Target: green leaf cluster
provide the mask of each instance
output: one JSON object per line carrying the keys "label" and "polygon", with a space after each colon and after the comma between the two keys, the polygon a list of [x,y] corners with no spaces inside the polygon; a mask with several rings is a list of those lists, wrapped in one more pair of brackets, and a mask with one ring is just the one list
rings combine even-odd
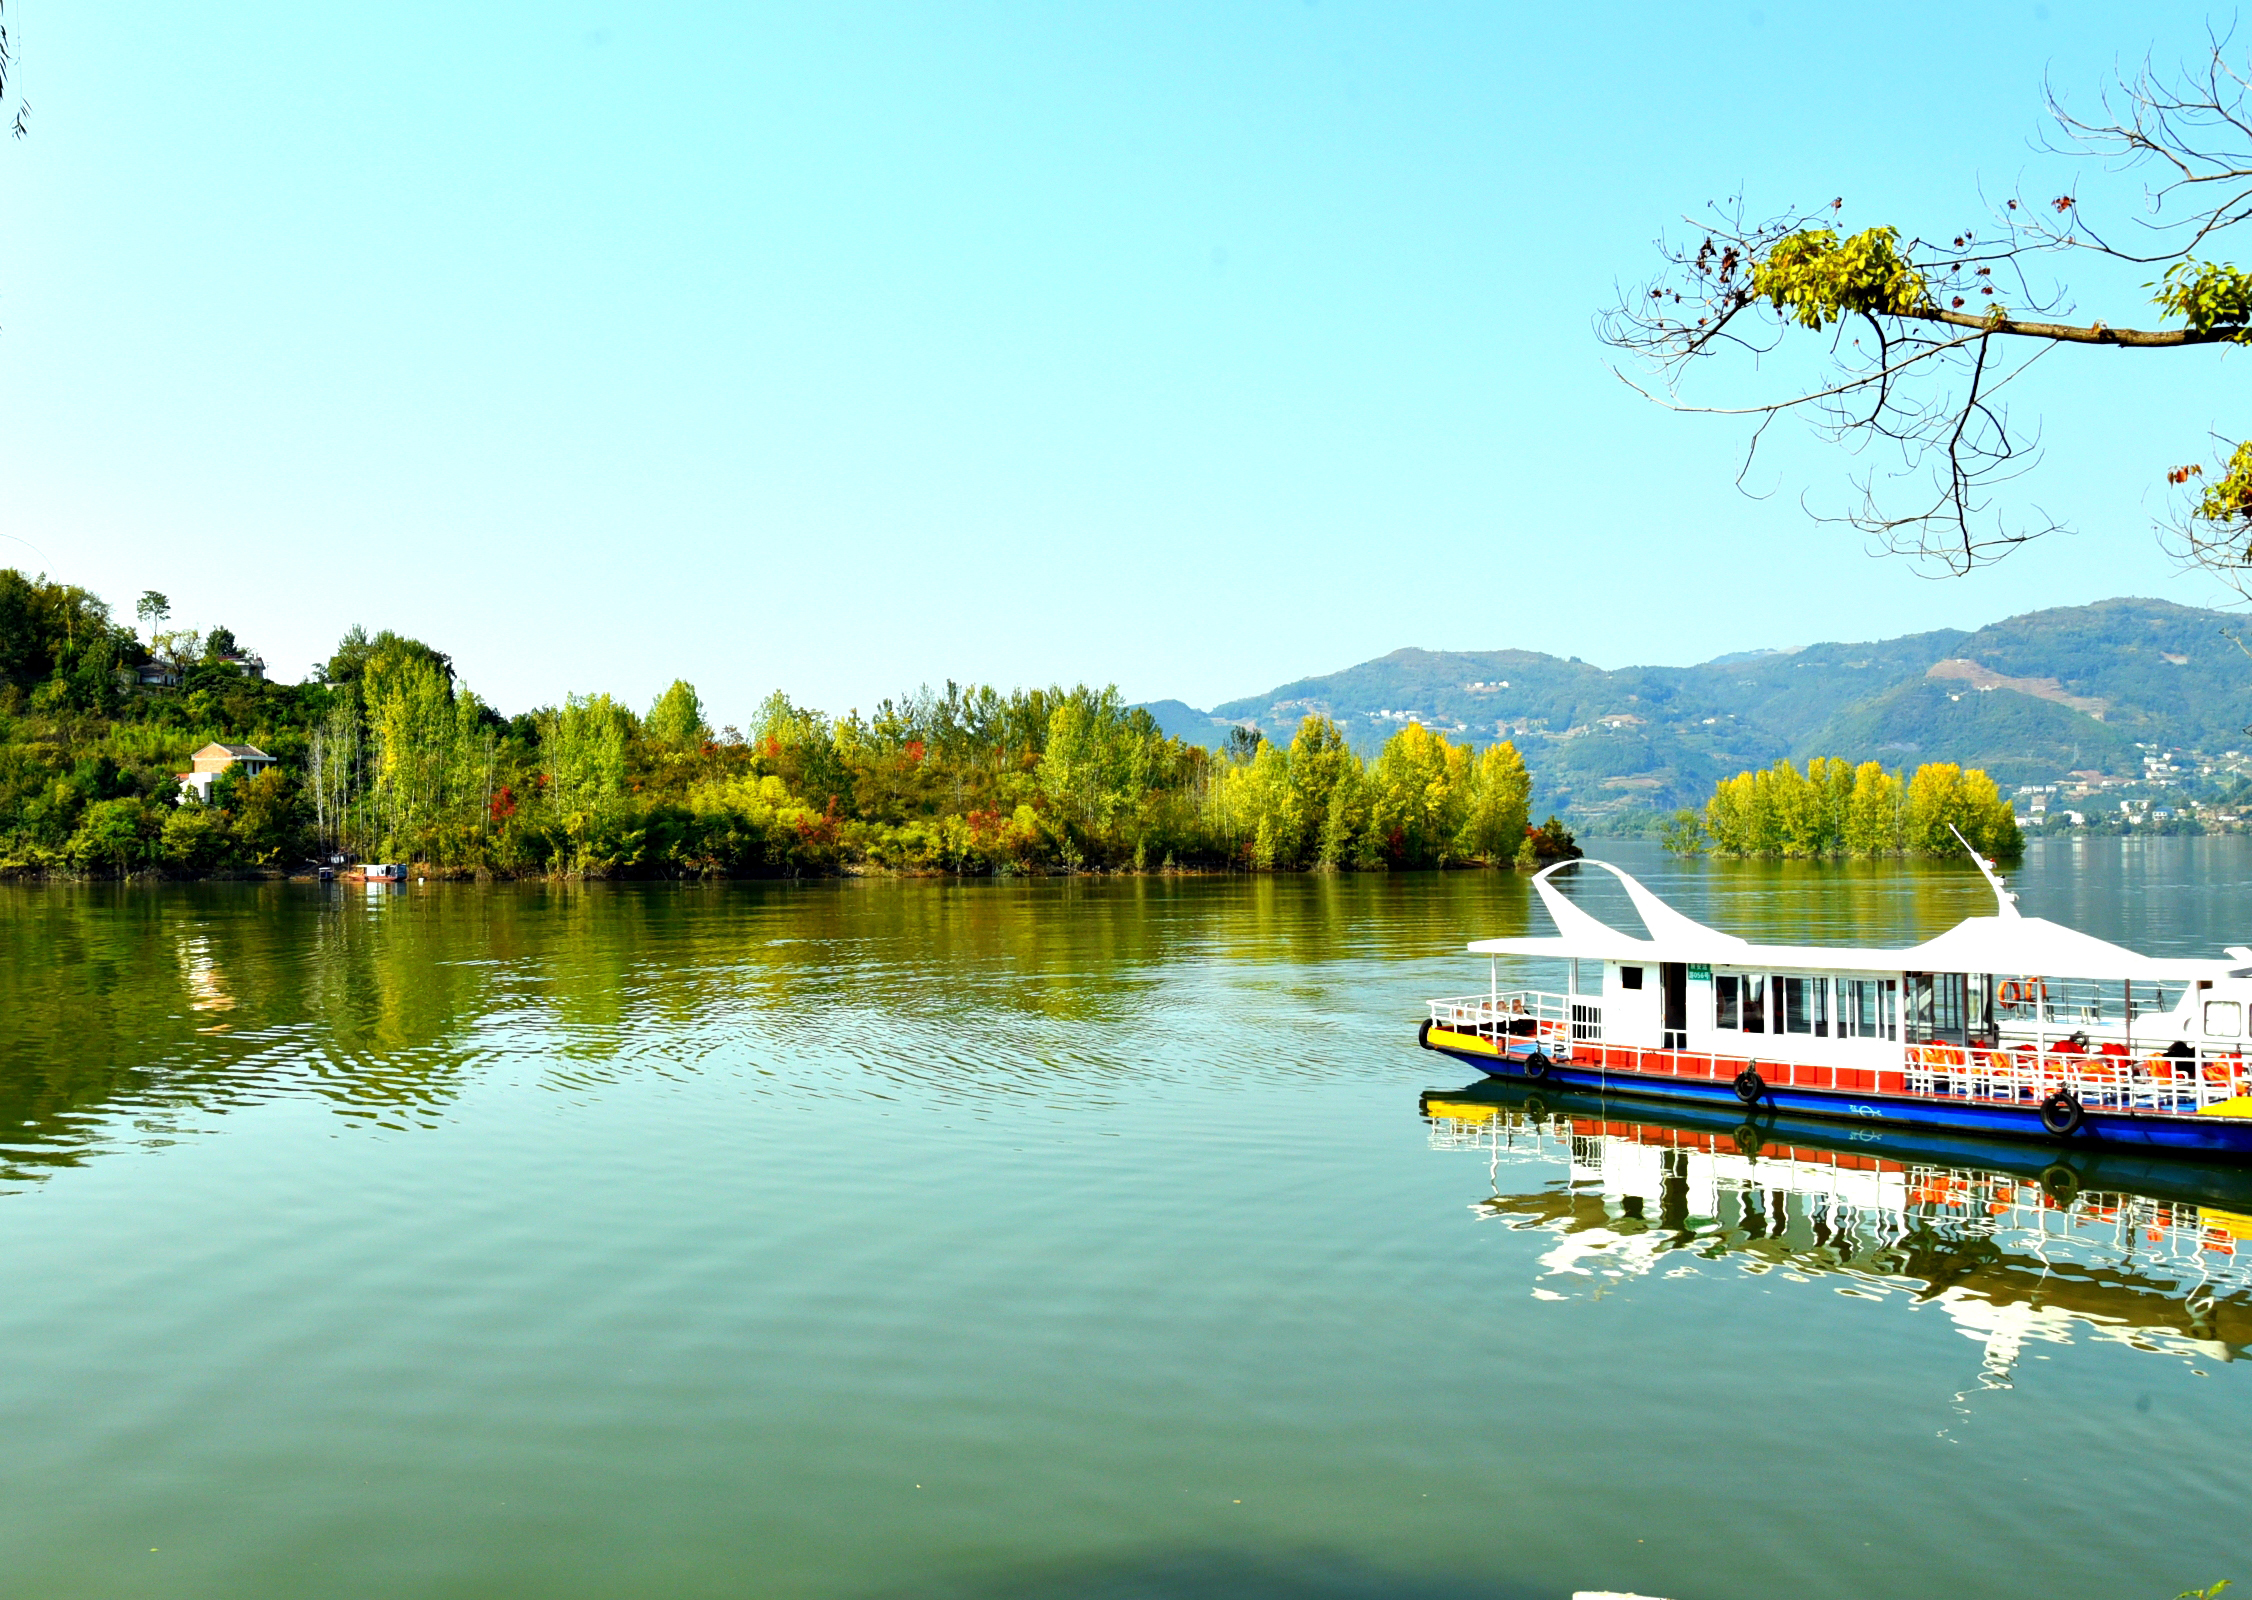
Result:
{"label": "green leaf cluster", "polygon": [[2252,275],[2231,264],[2186,260],[2173,264],[2155,286],[2154,303],[2167,312],[2181,317],[2196,332],[2229,331],[2233,342],[2252,342]]}
{"label": "green leaf cluster", "polygon": [[2217,524],[2252,520],[2252,442],[2240,443],[2232,453],[2222,474],[2208,485],[2200,498],[2194,514],[2198,519]]}
{"label": "green leaf cluster", "polygon": [[1926,279],[1900,250],[1898,230],[1888,226],[1865,229],[1840,242],[1835,229],[1806,229],[1779,240],[1752,268],[1752,292],[1806,328],[1817,330],[1854,312],[1898,316],[1925,309],[1930,301]]}

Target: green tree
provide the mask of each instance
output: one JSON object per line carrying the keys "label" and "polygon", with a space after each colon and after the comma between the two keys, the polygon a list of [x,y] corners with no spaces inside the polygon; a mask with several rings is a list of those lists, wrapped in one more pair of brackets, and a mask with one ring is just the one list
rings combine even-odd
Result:
{"label": "green tree", "polygon": [[149,861],[161,826],[139,799],[123,797],[97,802],[88,807],[68,846],[71,858],[85,866],[108,866],[122,873]]}
{"label": "green tree", "polygon": [[1340,773],[1330,792],[1323,819],[1318,858],[1320,865],[1334,869],[1373,867],[1377,862],[1376,841],[1370,825],[1368,779],[1357,759]]}
{"label": "green tree", "polygon": [[1880,764],[1870,760],[1856,768],[1848,801],[1842,843],[1845,853],[1857,856],[1876,856],[1896,853],[1904,848],[1903,817],[1904,791],[1899,776],[1886,772]]}
{"label": "green tree", "polygon": [[192,801],[174,807],[163,819],[158,849],[164,864],[182,871],[202,873],[225,863],[233,843],[224,817],[218,810]]}
{"label": "green tree", "polygon": [[1382,854],[1395,866],[1442,866],[1453,857],[1469,808],[1469,750],[1413,722],[1386,742],[1371,770],[1371,826]]}
{"label": "green tree", "polygon": [[1667,848],[1690,854],[1707,845],[1718,855],[1741,857],[1877,856],[1907,851],[1944,855],[1961,853],[1947,827],[1951,822],[1984,853],[2011,858],[2023,850],[2012,807],[1986,772],[1945,764],[1925,764],[1906,784],[1873,761],[1854,767],[1836,759],[1814,758],[1803,774],[1785,760],[1766,771],[1747,771],[1718,782],[1702,813],[1680,812],[1666,831]]}
{"label": "green tree", "polygon": [[661,748],[678,753],[693,752],[712,736],[697,691],[684,680],[677,679],[654,702],[643,726],[649,741]]}
{"label": "green tree", "polygon": [[1513,742],[1504,741],[1487,747],[1471,769],[1471,790],[1467,814],[1457,849],[1461,855],[1495,864],[1512,861],[1528,827],[1531,776]]}
{"label": "green tree", "polygon": [[396,663],[405,657],[417,660],[438,672],[450,686],[454,675],[450,656],[423,643],[385,629],[371,638],[361,626],[355,625],[346,632],[329,661],[318,673],[324,684],[339,687],[359,681],[376,661],[387,660]]}
{"label": "green tree", "polygon": [[850,775],[837,746],[834,727],[824,714],[795,706],[784,692],[776,690],[763,702],[753,730],[756,758],[783,778],[794,792],[813,798],[821,808],[834,802],[839,809],[850,810],[852,800]]}
{"label": "green tree", "polygon": [[1910,847],[1933,855],[1960,855],[1961,849],[1949,827],[1959,831],[1979,853],[2003,859],[2020,855],[2024,844],[2011,807],[1989,775],[1977,769],[1966,770],[1950,762],[1921,765],[1909,782],[1906,800],[1906,833]]}
{"label": "green tree", "polygon": [[1340,727],[1326,716],[1311,713],[1303,719],[1291,743],[1287,768],[1287,799],[1277,838],[1288,866],[1304,867],[1318,862],[1335,865],[1326,836],[1332,809],[1332,798],[1338,788],[1359,778],[1360,765]]}
{"label": "green tree", "polygon": [[305,807],[296,782],[277,766],[236,783],[231,800],[232,828],[235,844],[244,859],[262,867],[301,853],[307,841]]}
{"label": "green tree", "polygon": [[573,864],[581,868],[613,866],[629,830],[623,827],[627,750],[633,731],[631,713],[604,694],[569,697],[561,710],[550,714],[543,727],[542,753],[546,763],[547,808],[561,834]]}

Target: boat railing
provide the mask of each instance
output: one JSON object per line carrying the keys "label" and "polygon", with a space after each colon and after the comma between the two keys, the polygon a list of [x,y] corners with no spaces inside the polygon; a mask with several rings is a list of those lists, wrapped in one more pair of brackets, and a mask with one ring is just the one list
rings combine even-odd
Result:
{"label": "boat railing", "polygon": [[2252,1097],[2252,1059],[2239,1050],[2175,1044],[2168,1053],[2124,1053],[2125,1046],[2108,1040],[2085,1049],[2057,1048],[2056,1041],[2003,1040],[1992,1046],[1906,1040],[1893,1061],[1807,1062],[1762,1055],[1606,1044],[1601,1001],[1586,995],[1518,989],[1428,1001],[1431,1026],[1485,1042],[1500,1056],[1521,1059],[1537,1051],[1558,1062],[1592,1062],[1606,1069],[1663,1077],[1731,1080],[1748,1069],[1774,1084],[1852,1093],[1887,1092],[1945,1101],[2036,1105],[2061,1089],[2090,1109],[2192,1114],[2224,1102]]}
{"label": "boat railing", "polygon": [[1601,1005],[1589,997],[1526,989],[1490,992],[1428,1001],[1432,1026],[1494,1042],[1507,1054],[1527,1055],[1537,1047],[1552,1058],[1569,1059],[1573,1042],[1600,1042],[1602,1035]]}
{"label": "boat railing", "polygon": [[2241,1053],[2188,1048],[2177,1054],[2133,1054],[2098,1051],[2063,1051],[2022,1044],[2012,1048],[1983,1048],[1941,1043],[1912,1043],[1905,1046],[1906,1088],[1911,1093],[1944,1099],[2035,1103],[2062,1089],[2092,1108],[2193,1113],[2221,1102],[2252,1095],[2252,1064]]}

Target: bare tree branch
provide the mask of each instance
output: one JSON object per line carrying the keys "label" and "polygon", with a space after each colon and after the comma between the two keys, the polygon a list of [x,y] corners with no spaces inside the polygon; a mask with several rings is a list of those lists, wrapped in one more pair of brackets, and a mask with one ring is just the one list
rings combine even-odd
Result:
{"label": "bare tree branch", "polygon": [[[2109,173],[2149,168],[2138,211],[2116,226],[2091,220],[2077,190],[2039,202],[2017,193],[1994,204],[1988,224],[1929,239],[1879,228],[1840,238],[1843,201],[1762,218],[1748,215],[1740,197],[1708,205],[1681,239],[1659,239],[1659,271],[1597,318],[1599,336],[1624,358],[1620,379],[1669,410],[1755,419],[1738,485],[1775,417],[1796,411],[1833,444],[1884,458],[1848,479],[1857,504],[1817,520],[1846,522],[1880,547],[1950,573],[1966,572],[2062,525],[2040,512],[2018,513],[1998,491],[2038,464],[2038,434],[2014,423],[2000,396],[2041,355],[2056,348],[2183,349],[2252,342],[2252,274],[2194,259],[2207,243],[2252,217],[2252,72],[2231,63],[2229,35],[2213,33],[2203,60],[2168,77],[2147,61],[2105,89],[2098,113],[2079,116],[2051,86],[2045,96],[2054,127],[2043,148],[2092,162]],[[2182,326],[2129,326],[2073,316],[2050,271],[2077,252],[2129,265],[2170,264],[2157,304]],[[2170,543],[2187,563],[2252,587],[2252,456],[2246,456],[2241,488],[2212,489],[2166,524]],[[1760,386],[1763,360],[1820,329],[1833,329],[1819,382],[1798,382],[1779,396],[1738,400],[1692,392],[1692,384],[1732,371]]]}

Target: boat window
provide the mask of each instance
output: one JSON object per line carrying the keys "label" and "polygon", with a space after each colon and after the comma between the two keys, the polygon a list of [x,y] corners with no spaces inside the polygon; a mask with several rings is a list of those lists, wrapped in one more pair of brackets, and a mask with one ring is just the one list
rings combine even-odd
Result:
{"label": "boat window", "polygon": [[1991,974],[1967,974],[1964,979],[1966,992],[1965,1026],[1971,1042],[1991,1044],[1996,1040],[1994,1005],[1997,992],[1996,978]]}
{"label": "boat window", "polygon": [[1742,978],[1742,1032],[1757,1033],[1766,1031],[1767,978],[1763,975],[1748,975]]}
{"label": "boat window", "polygon": [[1828,979],[1783,976],[1776,979],[1778,1007],[1778,1032],[1828,1036]]}
{"label": "boat window", "polygon": [[2208,1001],[2204,1007],[2204,1031],[2208,1036],[2234,1038],[2241,1035],[2241,1006],[2239,1002],[2225,1001]]}
{"label": "boat window", "polygon": [[1640,990],[1643,986],[1643,968],[1639,966],[1622,966],[1619,970],[1622,988],[1628,990]]}
{"label": "boat window", "polygon": [[1839,1036],[1894,1040],[1897,1027],[1897,981],[1889,979],[1840,979],[1839,984]]}
{"label": "boat window", "polygon": [[1907,1032],[1911,1041],[1966,1043],[1968,997],[1967,975],[1959,973],[1918,974],[1909,974]]}
{"label": "boat window", "polygon": [[1740,1026],[1739,998],[1741,980],[1733,974],[1719,974],[1714,977],[1715,1025],[1716,1029],[1737,1030]]}

